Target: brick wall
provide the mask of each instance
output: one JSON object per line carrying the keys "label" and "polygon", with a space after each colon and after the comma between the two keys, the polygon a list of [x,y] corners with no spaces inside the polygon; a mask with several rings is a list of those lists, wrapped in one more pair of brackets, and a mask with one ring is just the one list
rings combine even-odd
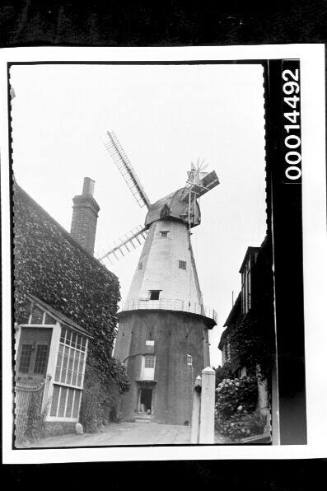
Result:
{"label": "brick wall", "polygon": [[[145,341],[150,327],[155,341],[154,350],[156,360],[152,400],[153,420],[161,423],[176,424],[190,424],[192,411],[193,384],[196,377],[208,363],[209,357],[209,349],[207,337],[207,330],[204,319],[199,316],[178,312],[164,311],[157,312],[149,311],[138,311],[136,312],[125,312],[120,319],[119,333],[116,341],[115,356],[121,359],[126,356],[126,344],[129,345],[128,374],[131,381],[130,391],[123,396],[121,418],[127,420],[133,420],[136,415],[138,390],[140,382],[141,356],[146,352]],[[187,365],[187,354],[192,356],[192,366]]]}

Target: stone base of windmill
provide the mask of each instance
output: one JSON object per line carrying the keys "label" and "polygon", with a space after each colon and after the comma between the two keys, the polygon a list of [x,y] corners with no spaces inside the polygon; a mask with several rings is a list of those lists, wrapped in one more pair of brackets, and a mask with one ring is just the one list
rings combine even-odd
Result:
{"label": "stone base of windmill", "polygon": [[[123,421],[147,419],[157,423],[190,426],[192,415],[193,384],[196,377],[209,362],[209,349],[207,336],[203,333],[207,332],[206,320],[201,316],[184,312],[160,311],[160,316],[154,311],[139,310],[133,312],[125,311],[120,314],[120,326],[116,346],[116,356],[120,359],[127,359],[132,352],[128,362],[128,371],[131,382],[130,390],[122,396],[121,412]],[[145,343],[148,327],[151,326],[154,345],[155,366],[153,378],[149,379],[142,377],[142,367],[144,363],[142,359],[147,353]],[[129,353],[122,351],[129,345]],[[136,332],[138,336],[133,336],[132,332]],[[136,352],[141,355],[135,357]]]}

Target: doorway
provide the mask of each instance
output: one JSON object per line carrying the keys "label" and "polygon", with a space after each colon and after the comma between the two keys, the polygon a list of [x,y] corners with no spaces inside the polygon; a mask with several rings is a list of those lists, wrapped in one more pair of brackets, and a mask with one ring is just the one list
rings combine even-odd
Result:
{"label": "doorway", "polygon": [[152,414],[152,389],[150,388],[140,388],[139,391],[139,397],[138,412],[144,413],[149,415]]}
{"label": "doorway", "polygon": [[47,371],[50,346],[52,334],[52,329],[44,328],[22,328],[22,331],[20,340],[16,367],[17,379],[19,381],[29,381],[33,383],[37,383],[41,382],[45,379]]}

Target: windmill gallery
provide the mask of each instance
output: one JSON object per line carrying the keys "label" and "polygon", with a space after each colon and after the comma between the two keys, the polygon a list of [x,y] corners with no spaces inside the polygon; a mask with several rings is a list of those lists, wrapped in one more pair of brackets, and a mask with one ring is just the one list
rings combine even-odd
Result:
{"label": "windmill gallery", "polygon": [[119,313],[119,326],[114,355],[125,365],[131,384],[130,389],[122,398],[120,412],[124,421],[147,420],[171,424],[190,424],[192,412],[192,397],[194,380],[209,363],[208,330],[216,324],[216,312],[204,306],[191,243],[191,229],[200,224],[201,218],[198,199],[220,183],[215,172],[207,172],[200,166],[191,166],[185,186],[172,192],[154,203],[150,202],[128,158],[114,133],[107,131],[106,147],[138,204],[147,208],[144,226],[132,231],[123,241],[99,259],[103,262],[117,256],[119,252],[123,255],[136,242],[145,241],[127,296]]}

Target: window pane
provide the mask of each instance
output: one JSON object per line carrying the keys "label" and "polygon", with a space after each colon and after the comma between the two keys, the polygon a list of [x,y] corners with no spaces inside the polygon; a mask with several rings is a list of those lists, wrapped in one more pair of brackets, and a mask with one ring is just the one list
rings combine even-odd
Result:
{"label": "window pane", "polygon": [[63,366],[61,376],[61,382],[64,383],[65,383],[66,379],[68,362],[68,357],[69,349],[66,345],[64,348],[63,362]]}
{"label": "window pane", "polygon": [[72,417],[76,418],[78,417],[79,409],[80,398],[81,396],[81,391],[77,390],[76,390],[73,410],[73,414]]}
{"label": "window pane", "polygon": [[60,375],[62,363],[63,357],[63,345],[61,344],[59,344],[59,349],[58,353],[56,370],[55,375],[55,379],[56,381],[60,381]]}
{"label": "window pane", "polygon": [[86,337],[82,336],[81,339],[81,347],[82,351],[85,351],[86,341]]}
{"label": "window pane", "polygon": [[146,356],[145,357],[145,368],[154,368],[154,356],[148,355]]}
{"label": "window pane", "polygon": [[161,290],[150,290],[150,300],[158,300],[160,295]]}
{"label": "window pane", "polygon": [[179,268],[185,270],[186,270],[186,261],[183,260],[179,260]]}
{"label": "window pane", "polygon": [[80,359],[78,371],[77,386],[81,386],[82,380],[83,371],[84,365],[84,360],[85,356],[84,353],[81,353],[80,355]]}
{"label": "window pane", "polygon": [[62,327],[61,332],[60,342],[64,343],[65,342],[66,332],[67,331],[64,327],[63,329]]}
{"label": "window pane", "polygon": [[73,367],[74,357],[75,350],[73,350],[72,347],[69,351],[69,359],[67,375],[66,383],[71,385]]}
{"label": "window pane", "polygon": [[59,394],[59,388],[58,386],[54,386],[53,394],[52,398],[52,402],[51,407],[50,416],[56,416],[57,414],[57,410]]}
{"label": "window pane", "polygon": [[70,345],[71,341],[72,333],[72,331],[67,329],[67,332],[65,344]]}
{"label": "window pane", "polygon": [[72,381],[72,385],[76,385],[77,383],[78,363],[79,365],[80,352],[76,352],[75,357],[73,371]]}
{"label": "window pane", "polygon": [[73,407],[73,403],[74,393],[75,391],[72,389],[68,389],[68,397],[67,402],[65,418],[66,416],[67,418],[71,417],[71,415]]}
{"label": "window pane", "polygon": [[72,347],[76,348],[77,335],[74,331],[72,334],[72,341],[71,343]]}
{"label": "window pane", "polygon": [[44,324],[45,323],[46,324],[52,325],[56,324],[56,320],[53,317],[46,313],[45,318]]}
{"label": "window pane", "polygon": [[47,366],[48,354],[48,346],[46,345],[37,345],[36,357],[35,360],[34,373],[37,374],[45,374]]}
{"label": "window pane", "polygon": [[32,345],[29,345],[26,344],[22,345],[20,361],[19,370],[22,373],[28,373],[29,369],[32,351]]}
{"label": "window pane", "polygon": [[81,336],[77,335],[77,348],[80,349],[81,349]]}
{"label": "window pane", "polygon": [[67,388],[61,387],[61,391],[60,398],[58,416],[60,417],[64,417],[66,401],[68,390]]}
{"label": "window pane", "polygon": [[40,309],[38,307],[34,307],[32,312],[31,321],[30,323],[33,324],[42,324],[44,312]]}

